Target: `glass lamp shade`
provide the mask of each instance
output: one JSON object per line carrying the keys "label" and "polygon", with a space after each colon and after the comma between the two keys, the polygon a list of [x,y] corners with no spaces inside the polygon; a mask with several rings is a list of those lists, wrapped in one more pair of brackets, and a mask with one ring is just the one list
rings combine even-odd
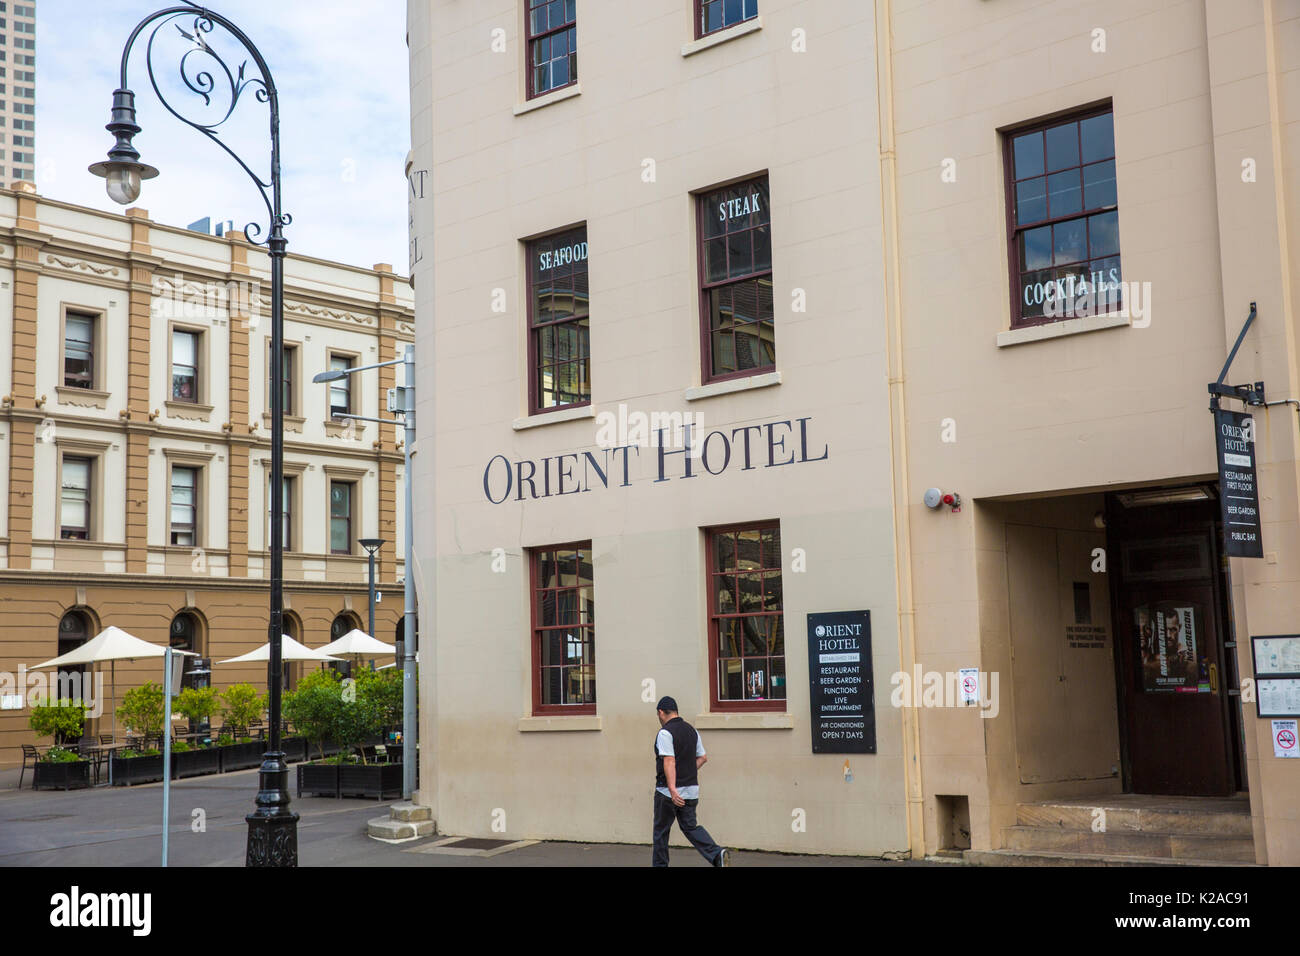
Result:
{"label": "glass lamp shade", "polygon": [[118,165],[108,170],[105,180],[107,193],[109,197],[119,204],[126,205],[135,201],[139,197],[141,190],[141,178],[138,170],[128,166]]}

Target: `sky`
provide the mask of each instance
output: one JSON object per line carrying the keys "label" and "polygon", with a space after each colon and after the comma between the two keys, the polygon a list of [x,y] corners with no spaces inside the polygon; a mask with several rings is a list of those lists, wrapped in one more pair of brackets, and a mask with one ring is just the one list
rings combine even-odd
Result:
{"label": "sky", "polygon": [[[366,267],[383,261],[406,274],[408,241],[404,160],[409,148],[408,63],[405,41],[405,0],[212,0],[213,11],[233,21],[262,52],[274,79],[280,100],[282,207],[294,220],[285,230],[289,251]],[[118,212],[124,209],[106,196],[103,180],[88,174],[86,166],[104,159],[115,139],[104,129],[119,79],[122,48],[135,25],[152,11],[179,4],[176,0],[36,0],[36,185],[39,193],[53,199]],[[160,169],[158,178],[145,182],[138,202],[155,221],[183,227],[199,219],[233,220],[236,230],[255,220],[267,229],[267,210],[250,176],[220,147],[167,112],[152,89],[145,63],[150,30],[145,30],[133,47],[128,74],[142,131],[133,140],[143,162]],[[221,117],[230,103],[229,86],[219,67],[169,22],[156,36],[153,67],[160,88],[177,112],[206,123]],[[269,110],[248,87],[219,135],[255,173],[269,181]],[[241,63],[248,60],[245,77],[257,76],[256,65],[219,25],[204,38],[236,77]],[[179,65],[183,56],[193,50],[186,62],[191,79],[207,68],[218,78],[211,106],[181,83]],[[174,22],[192,32],[194,16],[188,15]]]}

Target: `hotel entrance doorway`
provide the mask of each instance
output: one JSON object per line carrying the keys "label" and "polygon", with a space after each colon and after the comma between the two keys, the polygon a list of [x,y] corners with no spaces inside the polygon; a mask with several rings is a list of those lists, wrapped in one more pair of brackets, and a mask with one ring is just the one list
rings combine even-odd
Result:
{"label": "hotel entrance doorway", "polygon": [[1183,488],[1139,490],[1108,495],[1106,515],[1108,550],[1111,559],[1114,626],[1125,789],[1133,793],[1224,796],[1243,788],[1239,702],[1237,681],[1225,561],[1222,556],[1217,487],[1211,482]]}

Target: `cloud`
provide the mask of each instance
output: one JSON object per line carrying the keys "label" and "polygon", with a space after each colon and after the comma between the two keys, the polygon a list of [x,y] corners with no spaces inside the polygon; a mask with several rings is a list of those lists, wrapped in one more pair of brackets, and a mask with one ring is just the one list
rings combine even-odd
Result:
{"label": "cloud", "polygon": [[[308,2],[304,0],[226,0],[215,11],[235,22],[261,51],[272,73],[280,99],[282,204],[294,221],[286,230],[289,251],[364,266],[386,261],[405,273],[407,260],[407,215],[403,163],[409,147],[409,93],[403,0]],[[115,0],[40,0],[37,19],[36,185],[49,198],[120,212],[85,166],[103,159],[113,139],[104,129],[119,73],[122,46],[140,18],[168,4]],[[253,182],[221,148],[168,113],[151,87],[145,61],[149,30],[135,44],[128,72],[142,130],[135,141],[144,161],[160,169],[160,177],[146,183],[138,204],[156,221],[182,226],[206,216],[242,225],[267,222],[267,211]],[[220,67],[169,23],[155,39],[155,82],[177,111],[206,123],[219,118],[230,98]],[[269,112],[248,87],[218,136],[262,178],[269,179]],[[219,26],[204,37],[235,77],[246,58],[245,78],[257,76],[256,66]],[[196,50],[185,62],[192,83],[201,69],[216,80],[212,106],[182,83],[179,63],[188,50]],[[175,23],[191,31],[194,17],[186,15]]]}

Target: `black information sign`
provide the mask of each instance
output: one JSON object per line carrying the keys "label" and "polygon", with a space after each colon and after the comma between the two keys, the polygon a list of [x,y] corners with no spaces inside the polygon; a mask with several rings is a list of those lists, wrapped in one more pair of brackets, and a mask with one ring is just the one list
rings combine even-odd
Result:
{"label": "black information sign", "polygon": [[1252,415],[1217,408],[1214,413],[1225,553],[1230,557],[1263,557],[1260,513],[1255,461],[1254,421]]}
{"label": "black information sign", "polygon": [[876,753],[876,746],[869,610],[839,612],[809,613],[807,617],[810,687],[810,701],[813,753]]}

